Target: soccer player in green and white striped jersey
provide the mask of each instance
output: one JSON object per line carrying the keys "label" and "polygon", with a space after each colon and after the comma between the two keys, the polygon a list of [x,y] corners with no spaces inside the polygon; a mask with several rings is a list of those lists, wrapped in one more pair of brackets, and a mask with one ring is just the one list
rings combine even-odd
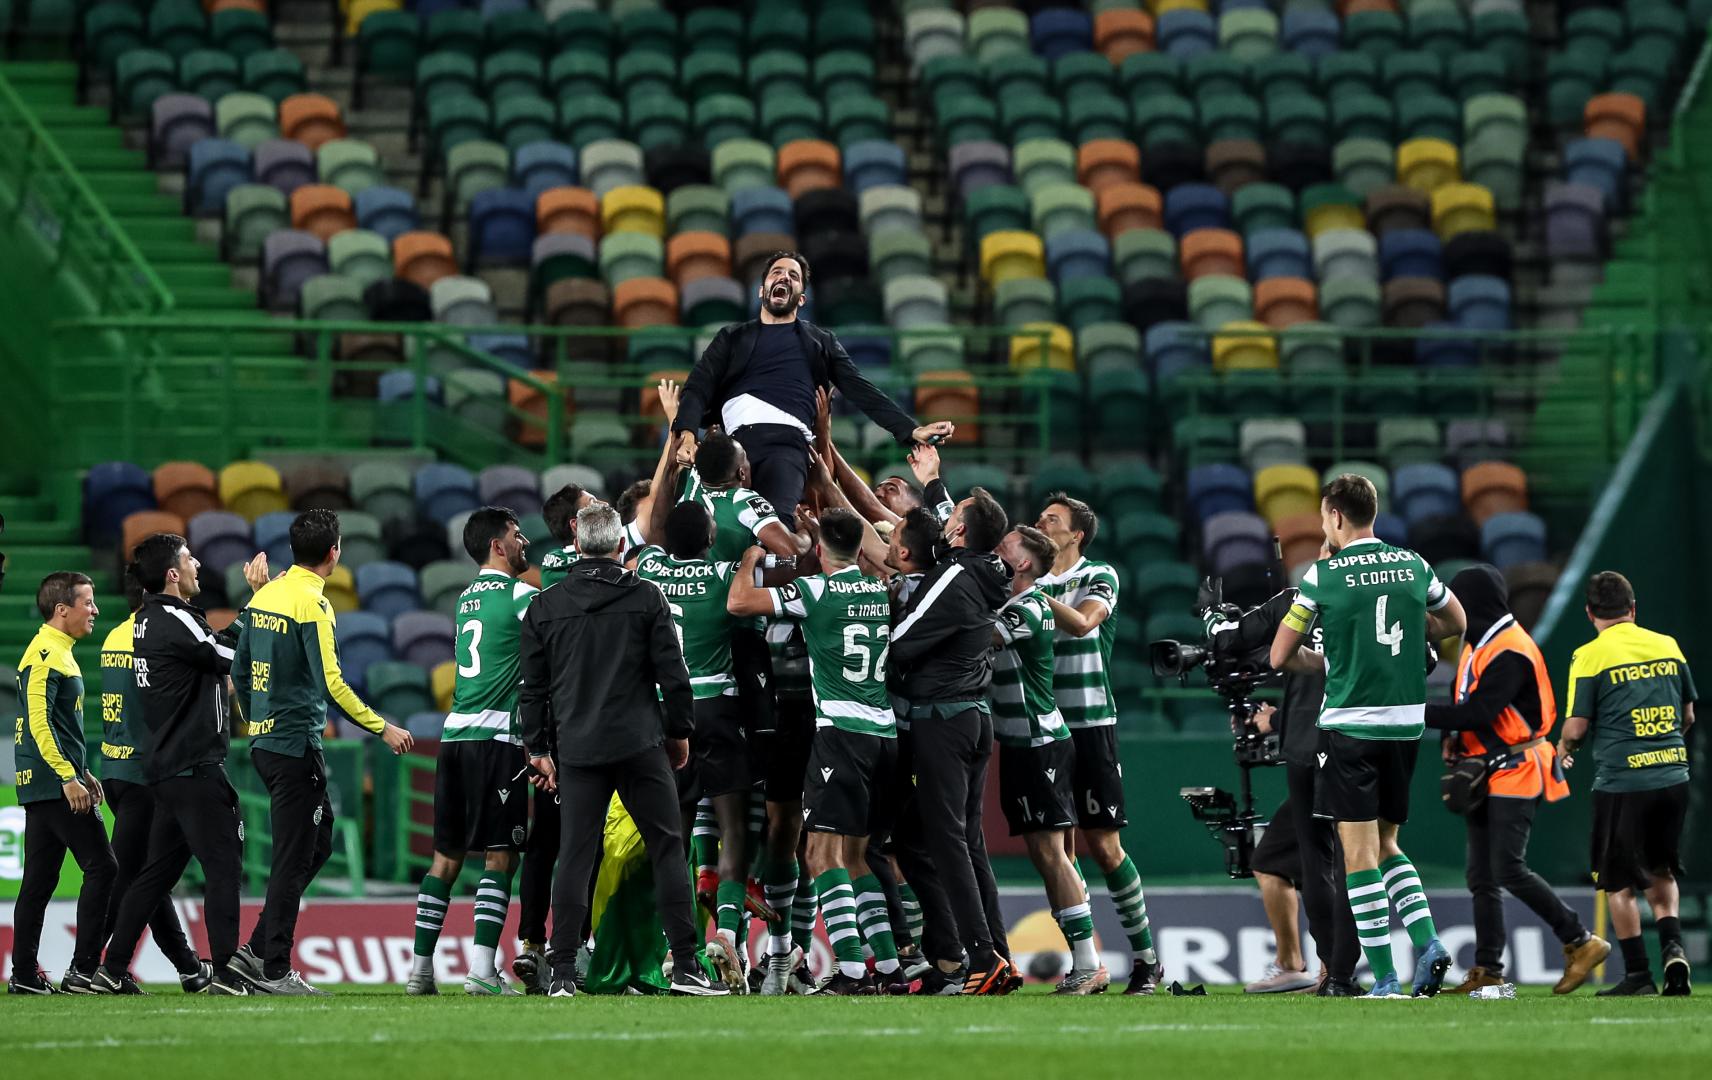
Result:
{"label": "soccer player in green and white striped jersey", "polygon": [[[708,946],[708,957],[733,993],[748,992],[737,951],[747,944],[738,939],[746,898],[746,841],[751,785],[747,747],[732,660],[732,633],[735,622],[725,604],[735,564],[708,558],[716,537],[712,516],[700,502],[690,501],[674,505],[666,515],[663,531],[665,547],[645,547],[635,555],[637,576],[654,583],[664,594],[678,632],[695,697],[695,731],[691,741],[693,780],[702,796],[711,798],[722,839],[719,858],[720,882],[716,896],[717,938]],[[686,792],[691,804],[698,793]]]}
{"label": "soccer player in green and white striped jersey", "polygon": [[[1125,995],[1152,994],[1163,977],[1148,918],[1139,872],[1121,844],[1119,832],[1127,823],[1116,731],[1117,712],[1109,671],[1115,632],[1120,580],[1115,566],[1085,557],[1098,531],[1098,518],[1088,504],[1061,492],[1049,496],[1036,526],[1059,546],[1053,572],[1036,583],[1053,610],[1056,627],[1055,695],[1071,731],[1075,757],[1074,795],[1080,830],[1102,872],[1135,957]],[[1068,853],[1075,866],[1075,831],[1066,835]]]}
{"label": "soccer player in green and white striped jersey", "polygon": [[1064,840],[1077,821],[1072,791],[1072,772],[1075,760],[1071,734],[1054,696],[1055,622],[1051,608],[1036,583],[1053,565],[1058,549],[1051,539],[1035,528],[1021,525],[1005,536],[996,551],[1012,570],[1011,597],[998,611],[991,692],[999,754],[1000,798],[1011,833],[1022,836],[1073,955],[1072,971],[1059,983],[1055,993],[1071,995],[1101,994],[1111,980],[1094,947],[1091,908],[1083,883],[1070,860]]}
{"label": "soccer player in green and white striped jersey", "polygon": [[[897,804],[893,786],[897,749],[896,720],[884,682],[892,605],[885,582],[863,575],[856,561],[870,527],[852,511],[834,507],[821,517],[818,551],[823,571],[779,588],[761,588],[754,579],[762,552],[752,547],[732,582],[729,603],[732,614],[750,616],[768,614],[801,622],[808,645],[816,729],[804,797],[805,855],[839,968],[819,991],[836,996],[866,993],[873,989],[862,955],[864,939],[875,954],[875,970],[884,983],[900,984],[902,976],[883,888],[866,863],[869,836],[888,831]],[[769,952],[775,966],[768,976],[779,985],[798,959],[779,942]]]}
{"label": "soccer player in green and white striped jersey", "polygon": [[406,987],[409,995],[435,995],[434,956],[449,903],[450,890],[471,850],[485,854],[484,871],[477,885],[475,945],[465,989],[471,995],[516,995],[494,962],[508,909],[513,875],[526,839],[528,810],[527,761],[520,747],[518,705],[520,621],[537,590],[517,578],[527,567],[525,537],[512,510],[489,506],[475,511],[464,527],[464,546],[481,570],[460,597],[456,628],[456,677],[452,707],[445,720],[436,772],[433,861],[419,888],[412,972]]}
{"label": "soccer player in green and white striped jersey", "polygon": [[[1365,476],[1344,474],[1327,483],[1322,492],[1322,524],[1332,554],[1309,567],[1300,584],[1297,598],[1278,630],[1269,654],[1274,669],[1293,665],[1326,670],[1326,695],[1317,726],[1326,732],[1319,758],[1315,813],[1336,820],[1344,854],[1349,898],[1360,942],[1376,978],[1370,997],[1400,996],[1400,984],[1391,950],[1387,894],[1418,953],[1411,987],[1415,996],[1437,994],[1451,959],[1439,939],[1416,869],[1397,844],[1398,828],[1407,818],[1409,785],[1424,725],[1428,644],[1460,635],[1467,624],[1462,606],[1417,553],[1383,543],[1372,533],[1379,503],[1376,488]],[[1307,630],[1316,617],[1323,632],[1323,656],[1300,647]]]}

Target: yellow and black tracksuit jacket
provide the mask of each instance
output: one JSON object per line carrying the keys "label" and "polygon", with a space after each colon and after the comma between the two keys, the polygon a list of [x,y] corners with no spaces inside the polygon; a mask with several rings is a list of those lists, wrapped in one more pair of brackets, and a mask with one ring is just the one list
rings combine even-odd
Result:
{"label": "yellow and black tracksuit jacket", "polygon": [[143,758],[146,748],[146,733],[137,703],[133,660],[135,618],[133,614],[110,631],[104,640],[100,652],[101,685],[102,739],[100,746],[102,779],[144,783]]}
{"label": "yellow and black tracksuit jacket", "polygon": [[16,719],[15,750],[17,800],[20,804],[63,799],[62,784],[85,775],[86,750],[82,728],[83,678],[73,652],[74,638],[44,623],[33,638],[18,665],[18,688],[24,703],[23,714]]}
{"label": "yellow and black tracksuit jacket", "polygon": [[258,590],[242,614],[232,675],[239,709],[255,747],[296,758],[321,748],[329,699],[364,729],[379,735],[386,721],[358,697],[342,676],[335,639],[335,614],[323,594],[324,580],[311,571],[296,565]]}

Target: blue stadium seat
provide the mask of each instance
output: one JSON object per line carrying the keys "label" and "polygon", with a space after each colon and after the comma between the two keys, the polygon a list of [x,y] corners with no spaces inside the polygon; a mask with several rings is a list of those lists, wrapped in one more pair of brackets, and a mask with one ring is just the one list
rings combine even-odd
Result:
{"label": "blue stadium seat", "polygon": [[1156,38],[1159,50],[1179,59],[1184,59],[1215,51],[1218,45],[1216,24],[1211,16],[1204,11],[1177,8],[1163,13],[1157,20]]}
{"label": "blue stadium seat", "polygon": [[489,189],[476,193],[470,203],[470,229],[472,253],[475,261],[519,264],[528,263],[536,232],[535,195],[527,191],[508,187]]}
{"label": "blue stadium seat", "polygon": [[1311,251],[1307,237],[1297,229],[1272,227],[1259,229],[1247,237],[1244,244],[1248,276],[1254,282],[1276,277],[1312,279],[1313,273]]}
{"label": "blue stadium seat", "polygon": [[779,233],[789,235],[795,235],[795,214],[791,198],[783,189],[775,187],[745,187],[731,193],[731,216],[732,236],[739,237],[753,233]]}
{"label": "blue stadium seat", "polygon": [[1436,233],[1426,229],[1394,229],[1379,235],[1378,256],[1381,280],[1404,277],[1442,278],[1442,248]]}
{"label": "blue stadium seat", "polygon": [[455,628],[452,619],[440,613],[431,611],[412,611],[401,614],[394,619],[392,626],[392,645],[395,655],[402,660],[430,670],[439,663],[454,659],[454,644]]}
{"label": "blue stadium seat", "polygon": [[415,205],[414,199],[408,192],[392,187],[377,186],[368,188],[355,195],[353,201],[359,227],[372,231],[384,237],[390,242],[403,233],[418,230],[421,226],[421,217]]}
{"label": "blue stadium seat", "polygon": [[223,510],[208,510],[193,516],[187,523],[186,539],[197,559],[219,579],[232,564],[249,560],[256,551],[250,525],[242,516]]}
{"label": "blue stadium seat", "polygon": [[402,563],[391,561],[375,561],[356,568],[355,577],[358,594],[364,609],[391,621],[406,612],[418,610],[421,606],[416,571]]}
{"label": "blue stadium seat", "polygon": [[1615,139],[1605,138],[1585,138],[1570,141],[1564,148],[1565,178],[1570,182],[1593,186],[1603,192],[1607,214],[1614,213],[1623,206],[1626,189],[1628,159],[1622,144]]}
{"label": "blue stadium seat", "polygon": [[1164,204],[1164,221],[1167,229],[1180,239],[1189,232],[1203,228],[1229,228],[1229,200],[1221,190],[1209,184],[1199,183],[1179,184],[1166,193]]}
{"label": "blue stadium seat", "polygon": [[1045,252],[1049,275],[1055,283],[1061,283],[1069,279],[1088,276],[1110,276],[1110,247],[1105,237],[1097,231],[1082,229],[1064,229],[1048,238],[1045,243]]}
{"label": "blue stadium seat", "polygon": [[1048,8],[1034,14],[1029,22],[1032,51],[1050,61],[1070,53],[1085,52],[1092,48],[1092,20],[1086,12],[1067,8]]}
{"label": "blue stadium seat", "polygon": [[1181,372],[1208,369],[1211,363],[1208,340],[1196,324],[1184,321],[1168,321],[1158,323],[1147,330],[1144,339],[1144,347],[1148,365],[1161,382]]}
{"label": "blue stadium seat", "polygon": [[[416,373],[411,371],[394,370],[381,373],[377,381],[377,399],[383,402],[410,401],[414,397],[417,380]],[[424,379],[424,392],[428,401],[437,402],[443,400],[442,386],[438,377],[430,375]]]}
{"label": "blue stadium seat", "polygon": [[1442,464],[1421,463],[1405,465],[1397,469],[1392,479],[1391,498],[1393,508],[1412,526],[1426,518],[1460,513],[1462,508],[1459,480],[1455,472]]}
{"label": "blue stadium seat", "polygon": [[1286,49],[1313,59],[1339,51],[1340,46],[1341,26],[1339,19],[1332,11],[1316,8],[1289,7],[1282,15],[1280,37]]}
{"label": "blue stadium seat", "polygon": [[92,544],[116,542],[121,535],[124,518],[135,512],[156,509],[156,502],[151,474],[131,462],[107,462],[92,467],[84,479],[84,527],[86,536]]}
{"label": "blue stadium seat", "polygon": [[1500,569],[1522,562],[1538,562],[1546,560],[1546,528],[1542,519],[1532,513],[1521,511],[1496,514],[1487,520],[1481,528],[1481,549],[1485,558]]}
{"label": "blue stadium seat", "polygon": [[270,570],[276,572],[292,565],[294,561],[290,545],[290,527],[296,516],[293,511],[276,511],[260,515],[254,523],[254,547],[267,553]]}
{"label": "blue stadium seat", "polygon": [[459,513],[477,508],[480,504],[474,476],[466,468],[448,463],[430,463],[418,469],[412,481],[419,512],[430,521],[444,523]]}
{"label": "blue stadium seat", "polygon": [[1271,531],[1264,519],[1249,511],[1229,510],[1204,518],[1201,523],[1203,557],[1215,575],[1224,575],[1237,566],[1270,563],[1272,555]]}
{"label": "blue stadium seat", "polygon": [[393,660],[388,620],[371,611],[346,612],[338,617],[335,635],[339,650],[342,671],[347,681],[360,691],[365,684],[367,668],[374,663]]}
{"label": "blue stadium seat", "polygon": [[513,184],[538,197],[542,191],[559,186],[575,186],[578,177],[576,151],[567,144],[550,141],[537,141],[520,146],[511,158],[511,178]]}
{"label": "blue stadium seat", "polygon": [[192,214],[216,214],[224,208],[227,194],[237,185],[252,182],[251,153],[235,142],[216,138],[205,138],[191,145],[187,155],[187,203]]}
{"label": "blue stadium seat", "polygon": [[1214,463],[1195,467],[1188,472],[1186,491],[1188,504],[1196,520],[1204,523],[1215,514],[1236,511],[1253,511],[1252,481],[1248,472],[1239,466],[1226,463]]}
{"label": "blue stadium seat", "polygon": [[1464,275],[1450,281],[1446,294],[1448,310],[1452,321],[1459,327],[1476,330],[1508,330],[1511,326],[1511,293],[1507,282],[1502,279],[1486,275]]}
{"label": "blue stadium seat", "polygon": [[870,187],[885,185],[908,185],[908,175],[906,155],[902,147],[888,140],[860,140],[850,144],[843,149],[844,182],[847,189],[858,196]]}

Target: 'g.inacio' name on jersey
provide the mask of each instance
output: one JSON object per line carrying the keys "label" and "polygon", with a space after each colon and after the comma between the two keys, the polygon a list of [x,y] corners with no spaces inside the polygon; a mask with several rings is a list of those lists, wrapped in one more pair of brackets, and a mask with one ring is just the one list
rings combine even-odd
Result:
{"label": "'g.inacio' name on jersey", "polygon": [[831,727],[850,732],[891,738],[896,736],[896,718],[887,691],[885,673],[890,632],[891,599],[885,583],[865,575],[853,564],[832,573],[806,576],[782,587],[769,589],[776,617],[800,621],[807,641],[817,727]]}
{"label": "'g.inacio' name on jersey", "polygon": [[1424,729],[1426,690],[1426,614],[1448,604],[1450,593],[1419,554],[1369,537],[1352,542],[1330,558],[1317,561],[1305,574],[1286,623],[1304,632],[1316,613],[1323,631],[1323,650],[1327,665],[1326,697],[1317,726],[1358,738],[1388,740],[1420,739]]}
{"label": "'g.inacio' name on jersey", "polygon": [[1083,558],[1065,572],[1040,578],[1035,585],[1042,593],[1074,609],[1091,599],[1106,607],[1109,613],[1095,632],[1078,638],[1061,629],[1057,631],[1055,645],[1055,696],[1064,718],[1072,729],[1115,725],[1118,714],[1110,680],[1110,662],[1117,634],[1117,611],[1119,579],[1116,569],[1107,563]]}
{"label": "'g.inacio' name on jersey", "polygon": [[455,652],[456,674],[452,707],[445,720],[442,737],[444,741],[473,741],[496,740],[520,745],[518,707],[520,623],[537,589],[500,571],[483,568],[459,598]]}

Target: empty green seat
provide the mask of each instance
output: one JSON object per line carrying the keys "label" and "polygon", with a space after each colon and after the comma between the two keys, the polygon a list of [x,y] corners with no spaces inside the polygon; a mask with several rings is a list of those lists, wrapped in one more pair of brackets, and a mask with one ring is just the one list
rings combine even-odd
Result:
{"label": "empty green seat", "polygon": [[772,147],[760,141],[747,139],[732,139],[715,146],[711,152],[711,165],[714,182],[727,194],[748,187],[769,187],[775,184],[775,157]]}
{"label": "empty green seat", "polygon": [[664,94],[676,93],[677,85],[677,64],[672,56],[651,50],[624,52],[613,63],[613,85],[617,96],[626,101],[635,95],[655,93]]}
{"label": "empty green seat", "polygon": [[1445,69],[1444,60],[1436,53],[1424,51],[1404,51],[1390,54],[1380,58],[1380,73],[1382,92],[1395,102],[1404,103],[1413,94],[1437,94],[1443,89]]}
{"label": "empty green seat", "polygon": [[1046,185],[1030,193],[1032,229],[1044,239],[1049,239],[1058,233],[1070,230],[1095,230],[1095,202],[1093,192],[1075,183]]}
{"label": "empty green seat", "polygon": [[1265,100],[1266,132],[1268,140],[1275,142],[1324,145],[1328,139],[1329,116],[1324,102],[1312,93],[1282,90],[1268,95]]}
{"label": "empty green seat", "polygon": [[612,73],[610,60],[605,55],[584,51],[567,50],[557,54],[548,61],[545,71],[545,81],[548,92],[559,102],[584,94],[607,95],[611,89]]}
{"label": "empty green seat", "polygon": [[1030,198],[1020,187],[994,184],[982,187],[970,193],[963,201],[963,213],[971,245],[977,249],[981,240],[991,232],[1000,231],[1027,230],[1030,226]]}
{"label": "empty green seat", "polygon": [[729,227],[730,197],[722,188],[711,185],[691,184],[673,188],[666,196],[666,214],[669,233],[692,232],[711,232],[725,236]]}
{"label": "empty green seat", "polygon": [[1031,92],[1010,91],[998,101],[1000,128],[1005,140],[1014,143],[1037,138],[1052,138],[1062,133],[1064,126],[1063,110],[1057,99]]}
{"label": "empty green seat", "polygon": [[410,11],[371,11],[358,28],[357,51],[361,68],[371,73],[395,79],[408,78],[414,71],[418,61],[421,33],[419,19]]}
{"label": "empty green seat", "polygon": [[480,90],[479,65],[473,57],[453,51],[442,51],[426,54],[417,62],[414,78],[414,85],[418,108],[425,108],[441,95],[451,93],[474,95]]}
{"label": "empty green seat", "polygon": [[1190,318],[1206,330],[1216,330],[1230,323],[1252,319],[1252,290],[1247,281],[1240,278],[1219,274],[1210,274],[1196,278],[1188,284],[1188,302]]}
{"label": "empty green seat", "polygon": [[1278,16],[1266,8],[1243,8],[1225,11],[1218,21],[1220,50],[1239,60],[1250,62],[1269,56],[1276,51],[1279,28]]}
{"label": "empty green seat", "polygon": [[1277,228],[1293,229],[1297,227],[1295,194],[1278,183],[1256,182],[1239,187],[1231,196],[1232,219],[1239,231],[1246,237],[1262,229]]}
{"label": "empty green seat", "polygon": [[496,102],[493,108],[493,129],[499,140],[509,149],[513,151],[532,142],[552,140],[558,126],[558,114],[556,108],[544,98],[530,94],[514,94]]}
{"label": "empty green seat", "polygon": [[893,227],[887,227],[876,231],[868,236],[870,276],[881,283],[898,277],[913,276],[932,277],[934,270],[931,240],[920,230]]}
{"label": "empty green seat", "polygon": [[460,94],[444,94],[430,101],[427,106],[427,127],[431,140],[443,153],[463,142],[488,138],[491,132],[491,114],[487,103],[474,97]]}
{"label": "empty green seat", "polygon": [[315,275],[304,282],[300,294],[300,310],[304,318],[314,320],[339,321],[361,321],[367,319],[368,312],[363,300],[363,283],[336,273]]}
{"label": "empty green seat", "polygon": [[1525,77],[1531,67],[1532,34],[1527,18],[1521,11],[1491,10],[1474,14],[1472,22],[1471,40],[1476,49],[1496,55],[1502,59],[1506,69],[1514,79]]}
{"label": "empty green seat", "polygon": [[875,62],[871,55],[851,50],[842,50],[821,55],[815,59],[812,66],[813,91],[821,100],[829,102],[844,94],[872,94],[876,77]]}
{"label": "empty green seat", "polygon": [[622,107],[616,100],[596,94],[582,94],[561,100],[558,109],[558,129],[569,143],[579,149],[594,141],[623,138],[625,132]]}
{"label": "empty green seat", "polygon": [[1025,51],[1002,56],[981,64],[988,93],[997,98],[1012,94],[1046,96],[1051,94],[1051,72],[1045,60]]}
{"label": "empty green seat", "polygon": [[1142,340],[1139,330],[1126,322],[1114,319],[1082,326],[1075,335],[1077,368],[1091,375],[1103,370],[1141,369]]}
{"label": "empty green seat", "polygon": [[1510,83],[1503,58],[1494,52],[1466,51],[1450,57],[1447,67],[1446,89],[1465,103],[1471,98],[1488,93],[1502,93],[1508,91]]}
{"label": "empty green seat", "polygon": [[1051,62],[1051,79],[1054,91],[1068,103],[1079,94],[1115,91],[1116,69],[1104,55],[1092,52],[1072,52],[1061,56]]}
{"label": "empty green seat", "polygon": [[1364,10],[1352,13],[1343,19],[1343,43],[1345,48],[1379,56],[1401,49],[1404,41],[1404,24],[1400,15],[1391,11]]}
{"label": "empty green seat", "polygon": [[1380,87],[1378,62],[1375,58],[1359,52],[1339,52],[1320,57],[1318,64],[1318,82],[1323,95],[1331,102],[1351,92],[1376,93]]}
{"label": "empty green seat", "polygon": [[1118,84],[1122,92],[1132,100],[1149,97],[1158,94],[1180,94],[1184,88],[1182,62],[1176,57],[1168,53],[1145,51],[1134,53],[1124,58],[1118,69]]}
{"label": "empty green seat", "polygon": [[[101,3],[89,9],[83,21],[83,39],[87,57],[100,71],[108,71],[116,58],[129,50],[143,47],[146,40],[143,17],[138,10],[127,3]],[[9,29],[9,21],[0,19],[0,32]],[[3,14],[11,14],[8,8]]]}
{"label": "empty green seat", "polygon": [[391,279],[394,273],[390,244],[385,237],[365,229],[346,229],[332,236],[327,242],[328,266],[335,273],[366,286],[376,281]]}
{"label": "empty green seat", "polygon": [[559,52],[570,51],[590,52],[604,56],[611,55],[617,32],[607,12],[595,10],[568,10],[551,19],[550,32],[553,49]]}
{"label": "empty green seat", "polygon": [[952,93],[939,96],[935,103],[936,123],[942,140],[948,147],[970,141],[992,141],[998,137],[998,112],[993,102],[982,96],[962,93]]}
{"label": "empty green seat", "polygon": [[1120,280],[1126,285],[1149,279],[1171,279],[1176,277],[1176,242],[1169,233],[1157,229],[1137,228],[1119,233],[1112,242],[1114,267]]}
{"label": "empty green seat", "polygon": [[885,102],[870,94],[843,94],[828,100],[826,107],[826,121],[834,140],[842,147],[861,141],[891,140],[890,111]]}
{"label": "empty green seat", "polygon": [[967,39],[970,51],[980,63],[989,64],[998,58],[1018,53],[1027,54],[1030,50],[1028,17],[1020,11],[1008,8],[981,8],[970,13],[967,22]]}
{"label": "empty green seat", "polygon": [[1247,66],[1223,52],[1206,52],[1191,57],[1185,64],[1183,77],[1186,96],[1199,100],[1212,95],[1245,93],[1247,88]]}
{"label": "empty green seat", "polygon": [[1335,141],[1357,138],[1392,139],[1395,121],[1391,102],[1377,95],[1351,92],[1332,98],[1330,107],[1332,134]]}
{"label": "empty green seat", "polygon": [[1209,142],[1227,139],[1239,139],[1259,141],[1262,137],[1261,110],[1256,100],[1245,93],[1234,94],[1217,93],[1199,97],[1199,128],[1203,139]]}
{"label": "empty green seat", "polygon": [[179,57],[207,43],[207,22],[201,4],[192,0],[161,0],[150,9],[147,18],[148,38],[153,46],[174,57]]}
{"label": "empty green seat", "polygon": [[762,99],[760,114],[760,128],[766,139],[776,147],[801,139],[819,139],[826,133],[825,116],[821,104],[813,98],[804,96],[768,95]]}
{"label": "empty green seat", "polygon": [[609,234],[602,238],[598,255],[600,274],[610,289],[632,278],[662,276],[664,251],[661,239],[649,233],[623,231]]}
{"label": "empty green seat", "polygon": [[1019,185],[1031,195],[1042,188],[1053,185],[1076,183],[1076,150],[1061,139],[1050,137],[1040,137],[1020,141],[1014,148],[1012,158],[1012,171]]}
{"label": "empty green seat", "polygon": [[447,183],[459,208],[466,207],[475,194],[485,190],[506,187],[509,175],[509,154],[505,146],[485,140],[466,140],[451,147],[446,153],[445,172]]}
{"label": "empty green seat", "polygon": [[705,146],[711,147],[732,138],[751,138],[755,135],[758,120],[754,105],[747,97],[729,93],[715,93],[701,97],[695,101],[692,112],[692,120],[697,139]]}
{"label": "empty green seat", "polygon": [[275,103],[266,97],[248,92],[228,93],[215,103],[216,129],[222,138],[226,138],[252,151],[262,142],[279,135]]}
{"label": "empty green seat", "polygon": [[1413,46],[1447,58],[1453,57],[1468,47],[1468,24],[1460,10],[1451,8],[1410,14],[1408,38]]}
{"label": "empty green seat", "polygon": [[467,9],[444,9],[431,14],[425,22],[423,48],[430,53],[445,50],[461,53],[472,58],[479,58],[483,49],[483,19],[478,11]]}
{"label": "empty green seat", "polygon": [[1402,99],[1396,109],[1396,136],[1401,139],[1430,138],[1441,139],[1454,144],[1461,140],[1461,110],[1456,102],[1440,94],[1417,93]]}
{"label": "empty green seat", "polygon": [[1249,82],[1256,92],[1269,99],[1275,95],[1295,93],[1312,94],[1316,86],[1313,64],[1305,55],[1294,52],[1276,52],[1260,58],[1251,65]]}
{"label": "empty green seat", "polygon": [[[214,11],[209,18],[209,42],[213,47],[224,51],[241,60],[253,53],[271,47],[273,43],[272,28],[265,13],[239,8]],[[413,55],[411,61],[395,73],[408,74],[414,62]]]}
{"label": "empty green seat", "polygon": [[248,57],[243,63],[244,88],[269,98],[277,103],[294,94],[303,92],[307,85],[303,64],[294,54],[284,49],[275,48],[258,52]]}
{"label": "empty green seat", "polygon": [[742,53],[744,43],[744,19],[740,13],[726,9],[704,7],[689,12],[685,15],[682,26],[684,41],[694,50],[704,50],[730,57]]}
{"label": "empty green seat", "polygon": [[179,89],[177,67],[173,58],[164,52],[153,49],[133,49],[116,58],[114,73],[114,94],[121,112],[147,113],[156,98]]}
{"label": "empty green seat", "polygon": [[1078,334],[1091,325],[1114,322],[1121,317],[1121,287],[1115,279],[1103,276],[1090,275],[1071,278],[1062,281],[1059,292],[1059,321]]}
{"label": "empty green seat", "polygon": [[354,139],[333,139],[321,145],[316,151],[318,172],[321,182],[341,188],[353,197],[363,190],[384,184],[386,177],[375,148],[368,144]]}
{"label": "empty green seat", "polygon": [[1363,137],[1341,140],[1332,149],[1333,172],[1338,181],[1357,195],[1364,197],[1375,189],[1393,183],[1395,178],[1395,151],[1389,140]]}
{"label": "empty green seat", "polygon": [[937,103],[943,95],[983,95],[986,91],[985,77],[980,67],[972,58],[962,54],[935,56],[923,65],[919,82],[929,100]]}
{"label": "empty green seat", "polygon": [[674,94],[658,93],[646,93],[626,99],[628,124],[633,141],[646,150],[659,146],[675,146],[689,141],[690,119],[688,106]]}
{"label": "empty green seat", "polygon": [[1193,104],[1185,98],[1165,95],[1155,95],[1142,99],[1132,100],[1132,126],[1138,142],[1143,148],[1164,143],[1199,143],[1197,116]]}
{"label": "empty green seat", "polygon": [[179,60],[179,85],[185,91],[198,95],[211,102],[243,88],[243,78],[239,60],[227,52],[210,49],[199,49],[188,53]]}
{"label": "empty green seat", "polygon": [[514,50],[487,56],[481,64],[481,79],[483,92],[490,102],[496,103],[514,94],[541,95],[546,87],[544,65],[538,56],[522,50]]}
{"label": "empty green seat", "polygon": [[1151,412],[1152,389],[1145,371],[1109,369],[1091,375],[1089,381],[1089,407],[1093,423],[1092,438],[1102,450],[1139,450],[1146,446],[1148,439],[1148,425],[1137,421]]}
{"label": "empty green seat", "polygon": [[1365,329],[1379,327],[1381,306],[1380,287],[1377,281],[1357,276],[1337,276],[1320,283],[1319,302],[1321,316],[1324,321],[1343,330]]}
{"label": "empty green seat", "polygon": [[678,52],[679,29],[678,20],[672,12],[659,8],[641,8],[627,12],[617,19],[617,43],[626,54],[644,51],[659,52],[671,58]]}
{"label": "empty green seat", "polygon": [[227,195],[224,213],[224,245],[228,257],[236,261],[247,261],[256,258],[267,235],[277,230],[290,228],[290,219],[285,195],[269,184],[242,184],[233,188]]}
{"label": "empty green seat", "polygon": [[808,94],[810,85],[809,70],[806,58],[797,53],[774,50],[751,57],[747,67],[747,80],[750,93],[755,97],[771,96],[777,94]]}
{"label": "empty green seat", "polygon": [[810,23],[808,15],[802,7],[792,4],[758,4],[748,24],[748,47],[754,51],[779,50],[806,55],[810,36]]}
{"label": "empty green seat", "polygon": [[1019,326],[1030,323],[1049,323],[1057,321],[1057,290],[1051,282],[1043,278],[1020,277],[1001,281],[994,288],[993,314],[995,322],[1001,325]]}

